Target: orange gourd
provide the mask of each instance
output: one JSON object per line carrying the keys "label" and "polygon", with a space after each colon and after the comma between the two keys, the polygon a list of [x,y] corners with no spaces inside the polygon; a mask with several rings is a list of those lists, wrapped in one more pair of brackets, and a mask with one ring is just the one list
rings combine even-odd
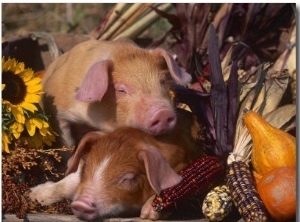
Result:
{"label": "orange gourd", "polygon": [[253,141],[251,158],[251,162],[256,173],[263,175],[278,167],[283,166],[296,167],[296,138],[289,134],[279,129],[272,126],[266,121],[258,114],[252,111],[250,111],[244,115],[244,122],[250,133]]}
{"label": "orange gourd", "polygon": [[296,169],[292,167],[279,167],[262,176],[257,185],[257,190],[261,198],[271,217],[276,221],[286,221],[295,218],[296,214]]}
{"label": "orange gourd", "polygon": [[254,179],[255,185],[259,184],[258,183],[262,177],[263,176],[254,171],[252,171],[252,175]]}

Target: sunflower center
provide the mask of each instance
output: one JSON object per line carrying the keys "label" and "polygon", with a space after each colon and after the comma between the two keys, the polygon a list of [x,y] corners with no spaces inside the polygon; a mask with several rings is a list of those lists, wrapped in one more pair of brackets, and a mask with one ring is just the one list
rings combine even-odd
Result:
{"label": "sunflower center", "polygon": [[8,101],[12,104],[16,105],[19,104],[24,101],[26,94],[27,90],[27,86],[25,84],[23,80],[19,75],[15,75],[13,72],[9,71],[6,71],[2,72],[2,84],[5,84],[5,87],[2,92],[2,97],[3,99]]}

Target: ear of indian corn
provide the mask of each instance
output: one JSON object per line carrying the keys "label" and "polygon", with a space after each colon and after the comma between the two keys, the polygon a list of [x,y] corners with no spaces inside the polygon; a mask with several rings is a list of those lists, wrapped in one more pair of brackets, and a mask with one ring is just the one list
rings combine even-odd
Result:
{"label": "ear of indian corn", "polygon": [[163,190],[160,195],[156,195],[152,203],[153,209],[158,212],[175,205],[181,202],[197,195],[208,189],[217,183],[224,176],[225,170],[225,163],[221,161],[218,157],[212,156],[206,156],[196,160],[184,169],[179,173],[183,179],[181,183],[176,186]]}
{"label": "ear of indian corn", "polygon": [[247,222],[264,222],[268,221],[267,211],[255,187],[255,183],[248,166],[245,162],[241,161],[233,161],[227,165],[226,180],[228,186],[234,203],[237,208],[238,208],[239,212],[243,218]]}
{"label": "ear of indian corn", "polygon": [[202,211],[205,217],[209,219],[211,221],[222,221],[225,217],[229,215],[229,214],[232,210],[233,203],[228,186],[226,185],[221,185],[223,186],[218,186],[211,190],[206,196],[203,201],[202,207]]}

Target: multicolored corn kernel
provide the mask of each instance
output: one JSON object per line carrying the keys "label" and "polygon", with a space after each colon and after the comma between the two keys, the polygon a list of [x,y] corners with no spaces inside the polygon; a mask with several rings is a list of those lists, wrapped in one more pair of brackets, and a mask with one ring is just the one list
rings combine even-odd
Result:
{"label": "multicolored corn kernel", "polygon": [[207,194],[203,201],[202,207],[202,211],[205,217],[209,219],[211,221],[222,221],[225,217],[229,215],[229,214],[232,210],[233,203],[228,186],[226,185],[221,185],[223,186],[218,186],[216,187]]}
{"label": "multicolored corn kernel", "polygon": [[206,156],[196,160],[191,164],[179,173],[183,179],[179,185],[163,190],[160,195],[157,195],[154,199],[152,203],[153,209],[158,212],[175,205],[181,202],[197,195],[208,189],[217,183],[224,176],[225,170],[225,164],[218,157],[212,156]]}
{"label": "multicolored corn kernel", "polygon": [[239,212],[243,218],[247,222],[254,222],[252,221],[260,222],[264,222],[268,221],[267,211],[255,187],[254,180],[248,166],[242,161],[235,161],[227,165],[226,181],[230,191],[233,201]]}

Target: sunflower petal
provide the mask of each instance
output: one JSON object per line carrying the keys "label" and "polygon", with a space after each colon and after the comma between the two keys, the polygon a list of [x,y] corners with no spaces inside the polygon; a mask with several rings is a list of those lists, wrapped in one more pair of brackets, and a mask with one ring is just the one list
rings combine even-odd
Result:
{"label": "sunflower petal", "polygon": [[40,129],[44,128],[43,127],[43,120],[39,118],[32,118],[31,121],[32,119],[32,123]]}
{"label": "sunflower petal", "polygon": [[43,140],[43,141],[46,145],[51,146],[52,146],[52,143],[53,141],[46,139]]}
{"label": "sunflower petal", "polygon": [[48,133],[48,129],[47,128],[44,128],[40,129],[40,134],[45,137],[46,137]]}
{"label": "sunflower petal", "polygon": [[35,134],[36,130],[36,125],[31,122],[33,121],[31,121],[32,119],[30,119],[26,121],[25,124],[27,131],[30,136],[33,136]]}
{"label": "sunflower petal", "polygon": [[30,69],[26,69],[28,70],[24,70],[24,72],[20,73],[20,75],[24,81],[25,83],[29,81],[34,77],[34,72]]}
{"label": "sunflower petal", "polygon": [[42,136],[38,133],[37,132],[34,136],[27,138],[28,144],[29,147],[32,148],[40,148],[43,144]]}
{"label": "sunflower petal", "polygon": [[13,136],[17,139],[19,139],[22,132],[23,132],[24,128],[23,124],[17,123],[19,122],[15,122],[10,126],[10,130],[12,131]]}
{"label": "sunflower petal", "polygon": [[40,95],[28,93],[27,94],[25,97],[25,102],[30,103],[39,103],[41,99]]}
{"label": "sunflower petal", "polygon": [[9,148],[8,143],[4,142],[2,138],[2,146],[3,150],[7,153],[11,153],[10,152]]}
{"label": "sunflower petal", "polygon": [[49,128],[49,123],[45,121],[43,121],[43,128]]}
{"label": "sunflower petal", "polygon": [[8,136],[5,132],[2,132],[2,146],[3,150],[7,153],[10,153],[9,146],[10,142],[11,143]]}
{"label": "sunflower petal", "polygon": [[2,69],[4,71],[13,71],[13,67],[14,68],[16,64],[16,60],[14,59],[9,59],[5,62],[4,63]]}
{"label": "sunflower petal", "polygon": [[14,68],[14,73],[17,75],[22,74],[24,72],[25,64],[22,62],[19,63],[18,62]]}
{"label": "sunflower petal", "polygon": [[20,106],[8,106],[10,107],[14,117],[17,122],[20,123],[24,124],[25,120],[25,118],[23,110]]}
{"label": "sunflower petal", "polygon": [[16,122],[14,122],[10,127],[10,128],[12,131],[21,133],[24,129],[24,128],[23,124]]}
{"label": "sunflower petal", "polygon": [[27,92],[30,93],[37,93],[41,92],[42,86],[41,84],[37,85],[30,85],[28,86],[27,84]]}
{"label": "sunflower petal", "polygon": [[25,83],[27,86],[36,85],[40,84],[41,82],[41,78],[37,77],[32,77],[34,78],[30,79],[30,81],[26,81]]}
{"label": "sunflower petal", "polygon": [[38,110],[36,106],[34,104],[26,102],[26,101],[23,102],[19,105],[23,108],[32,112],[34,112]]}

